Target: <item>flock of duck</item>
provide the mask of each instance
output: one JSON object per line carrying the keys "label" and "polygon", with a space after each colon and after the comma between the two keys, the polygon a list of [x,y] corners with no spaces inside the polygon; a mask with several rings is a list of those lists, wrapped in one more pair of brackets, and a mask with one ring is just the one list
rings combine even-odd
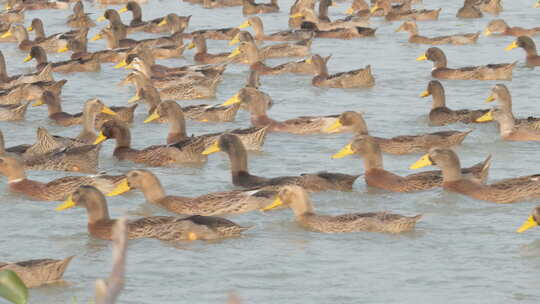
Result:
{"label": "flock of duck", "polygon": [[[331,190],[350,191],[359,176],[333,172],[320,172],[269,178],[251,174],[248,169],[248,151],[261,150],[267,133],[317,134],[352,133],[355,137],[332,158],[358,155],[364,162],[363,177],[367,185],[393,192],[415,192],[439,187],[480,200],[497,203],[510,203],[540,197],[540,180],[536,174],[486,184],[491,158],[469,167],[462,167],[458,156],[451,148],[460,144],[471,131],[447,131],[385,138],[370,136],[362,113],[349,110],[338,115],[299,117],[279,122],[268,116],[267,111],[273,104],[271,97],[259,89],[262,75],[290,73],[313,75],[312,86],[338,88],[370,88],[376,83],[370,66],[334,74],[328,74],[329,58],[310,53],[312,39],[354,39],[376,36],[376,29],[368,27],[370,18],[383,18],[388,21],[404,21],[395,32],[408,32],[410,43],[433,45],[463,45],[476,43],[481,33],[458,34],[439,37],[420,36],[417,21],[438,20],[440,9],[414,9],[412,0],[375,0],[369,5],[363,0],[354,0],[343,19],[329,20],[328,13],[332,0],[320,0],[316,11],[316,0],[297,0],[289,11],[289,29],[270,34],[265,33],[262,19],[255,15],[281,11],[277,1],[262,5],[249,0],[191,0],[208,8],[240,6],[247,19],[237,27],[188,31],[191,16],[180,16],[174,13],[151,20],[143,20],[141,6],[135,1],[126,2],[119,10],[106,9],[98,19],[90,18],[80,1],[73,4],[73,13],[65,21],[72,31],[47,35],[43,20],[33,19],[28,27],[24,27],[24,11],[42,9],[67,9],[71,3],[40,0],[8,0],[5,11],[0,14],[0,42],[15,43],[26,55],[25,62],[35,61],[35,73],[8,76],[4,56],[0,52],[0,121],[22,121],[29,105],[46,107],[51,123],[68,128],[82,128],[76,139],[52,135],[44,128],[38,128],[36,143],[5,148],[2,135],[0,146],[0,173],[7,178],[9,190],[23,195],[33,200],[64,201],[56,210],[80,207],[87,209],[88,231],[92,237],[110,240],[115,219],[110,218],[106,199],[133,190],[140,190],[147,201],[173,213],[186,216],[152,216],[129,221],[127,225],[128,239],[153,238],[165,241],[210,240],[238,236],[247,228],[222,217],[259,210],[267,211],[279,208],[291,208],[297,223],[308,230],[324,233],[354,232],[359,231],[397,233],[413,230],[421,215],[407,216],[386,212],[356,213],[333,216],[316,214],[308,193]],[[516,62],[454,68],[447,67],[447,59],[441,47],[431,46],[416,60],[433,62],[432,78],[421,97],[432,97],[429,123],[438,127],[454,123],[482,123],[497,121],[502,139],[516,141],[540,141],[540,117],[515,118],[513,114],[511,93],[504,84],[496,84],[486,102],[497,101],[496,109],[452,110],[446,104],[444,87],[438,79],[483,80],[511,80]],[[98,174],[100,149],[108,140],[115,141],[114,158],[135,163],[133,167],[157,167],[204,163],[212,153],[223,152],[229,157],[233,189],[194,197],[168,195],[150,168],[133,170],[120,175]],[[120,84],[134,86],[135,94],[126,105],[108,106],[96,98],[86,100],[80,113],[63,112],[61,97],[66,80],[55,80],[53,75],[100,71],[102,63],[113,63],[117,69],[124,68],[130,71]],[[49,259],[0,264],[0,269],[14,269],[29,287],[60,280],[71,258],[62,261]],[[247,64],[249,71],[245,87],[225,102],[218,105],[180,106],[176,101],[215,97],[218,85],[225,79],[224,72],[229,64]],[[540,62],[532,36],[540,33],[540,28],[510,27],[503,19],[494,19],[487,25],[483,34],[515,36],[515,41],[505,49],[523,48],[526,53],[526,66],[539,66]],[[169,124],[166,142],[141,149],[131,148],[130,125],[142,123],[133,119],[139,102],[144,102],[148,115],[144,123]],[[219,123],[234,121],[239,109],[250,113],[251,128],[188,137],[187,126],[190,121]],[[441,169],[400,176],[383,168],[383,153],[396,155],[427,153],[410,167],[416,169],[432,165]],[[465,0],[457,18],[480,18],[485,13],[497,15],[503,10],[501,0]],[[28,170],[51,170],[83,173],[88,175],[67,176],[44,183],[33,180],[25,175]],[[156,64],[154,60],[182,57],[185,49],[194,49],[196,65],[173,67]],[[232,52],[208,53],[206,40],[225,40],[236,47]],[[522,232],[540,224],[540,205],[517,231]],[[47,53],[71,52],[71,60],[50,63]],[[305,57],[272,67],[264,63],[265,58]],[[87,42],[105,39],[106,49],[94,52],[87,51]],[[155,38],[137,40],[126,38],[134,32],[161,34]],[[88,29],[105,20],[110,23],[88,40]],[[123,24],[119,14],[131,12],[134,17],[129,24]],[[101,4],[123,4],[123,0],[102,0]],[[268,40],[278,44],[262,45]],[[36,33],[32,40],[28,32]]]}

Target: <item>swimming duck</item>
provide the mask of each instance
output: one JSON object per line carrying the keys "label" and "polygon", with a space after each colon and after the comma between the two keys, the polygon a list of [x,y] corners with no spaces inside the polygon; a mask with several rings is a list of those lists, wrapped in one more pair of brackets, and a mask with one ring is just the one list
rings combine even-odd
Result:
{"label": "swimming duck", "polygon": [[17,121],[22,120],[26,117],[25,116],[29,102],[23,102],[25,103],[15,104],[11,104],[3,105],[5,104],[0,104],[0,121]]}
{"label": "swimming duck", "polygon": [[[422,152],[426,152],[433,147],[450,147],[461,144],[465,138],[472,130],[462,132],[458,131],[444,131],[414,135],[403,135],[390,138],[371,137],[379,146],[382,152],[386,153],[399,155]],[[356,136],[363,135],[369,135],[366,123],[360,113],[352,111],[346,111],[341,114],[334,124],[327,128],[325,131],[330,132],[346,127]]]}
{"label": "swimming duck", "polygon": [[477,6],[477,0],[465,0],[463,6],[458,11],[456,15],[457,18],[468,19],[478,18],[482,18],[483,16],[482,12],[480,10]]}
{"label": "swimming duck", "polygon": [[366,27],[337,28],[329,30],[323,30],[319,29],[319,25],[313,22],[303,21],[300,29],[313,31],[315,37],[319,38],[338,39],[350,39],[370,37],[374,37],[377,29]]}
{"label": "swimming duck", "polygon": [[147,202],[157,205],[167,210],[178,214],[189,215],[220,216],[218,215],[238,214],[258,210],[272,202],[271,199],[276,193],[272,191],[257,190],[253,191],[237,191],[217,192],[211,193],[196,197],[174,196],[166,195],[164,190],[158,178],[151,172],[147,170],[132,170],[126,174],[126,178],[119,187],[107,195],[109,196],[120,194],[131,189],[138,189],[143,192]]}
{"label": "swimming duck", "polygon": [[7,9],[1,12],[0,13],[0,22],[6,24],[19,23],[23,23],[25,18],[24,13],[25,9],[21,8],[16,9],[10,8],[5,8]]}
{"label": "swimming duck", "polygon": [[249,105],[252,100],[262,100],[266,105],[267,110],[272,106],[273,102],[271,97],[267,94],[259,90],[260,85],[260,81],[258,72],[253,69],[250,73],[244,88],[242,88],[234,95],[222,104],[222,106],[229,106],[239,104],[243,109],[248,110]]}
{"label": "swimming duck", "polygon": [[521,233],[531,228],[538,226],[540,222],[540,206],[536,206],[538,207],[534,208],[531,214],[525,222],[518,228],[517,232]]}
{"label": "swimming duck", "polygon": [[500,14],[503,10],[501,0],[481,0],[479,6],[480,10],[482,11],[496,16]]}
{"label": "swimming duck", "polygon": [[[492,89],[491,95],[484,101],[487,103],[496,100],[498,101],[498,107],[505,115],[508,114],[513,117],[512,104],[512,98],[510,93],[507,87],[503,84],[496,84]],[[540,118],[530,116],[526,118],[514,118],[515,122],[518,126],[536,130],[540,130]]]}
{"label": "swimming duck", "polygon": [[30,51],[28,56],[24,59],[24,63],[34,59],[37,61],[36,69],[39,71],[44,68],[51,63],[53,72],[63,73],[86,72],[95,72],[100,71],[101,67],[100,62],[93,55],[89,58],[70,59],[70,60],[49,63],[44,49],[40,46],[33,46]]}
{"label": "swimming duck", "polygon": [[256,4],[254,0],[243,0],[242,3],[242,11],[243,15],[263,14],[270,13],[279,12],[280,8],[277,2],[279,2],[277,0],[273,0],[269,3],[257,3]]}
{"label": "swimming duck", "polygon": [[64,199],[82,185],[92,185],[106,193],[110,192],[116,187],[116,183],[123,179],[125,175],[112,176],[108,175],[86,176],[69,176],[54,180],[47,183],[38,182],[27,178],[25,172],[23,165],[17,158],[5,156],[0,156],[0,174],[6,176],[8,180],[9,190],[16,193],[20,193],[35,200],[52,201],[56,201]]}
{"label": "swimming duck", "polygon": [[[259,51],[259,55],[265,59],[269,58],[292,57],[300,57],[309,56],[312,42],[312,38],[309,39],[298,41],[294,43],[283,43],[273,44],[262,47]],[[255,43],[255,41],[250,33],[246,31],[241,31],[234,39],[229,42],[229,45],[233,45],[237,43],[242,42]],[[248,62],[244,59],[240,58],[240,62]],[[312,35],[312,32],[309,33]]]}
{"label": "swimming duck", "polygon": [[310,39],[313,35],[311,31],[299,30],[289,30],[276,32],[268,35],[264,33],[264,27],[261,18],[257,16],[252,16],[237,28],[242,29],[252,27],[255,34],[254,38],[257,40],[274,41],[282,41],[303,40]]}
{"label": "swimming duck", "polygon": [[32,288],[47,284],[54,283],[61,281],[65,271],[74,256],[71,256],[63,260],[51,259],[38,259],[15,262],[0,262],[0,271],[7,270],[13,270],[21,279],[27,288]]}
{"label": "swimming duck", "polygon": [[370,11],[372,15],[373,14],[382,9],[382,14],[386,21],[409,20],[423,21],[432,20],[438,20],[441,9],[433,10],[401,10],[393,11],[391,3],[389,0],[377,0],[374,6],[373,5]]}
{"label": "swimming duck", "polygon": [[[236,237],[249,228],[240,226],[224,218],[216,217],[194,215],[189,217],[154,216],[141,218],[127,222],[127,235],[128,239],[148,238],[153,238],[165,241],[198,240],[208,240],[231,237]],[[91,186],[83,186],[78,189],[61,205],[55,209],[59,211],[78,206],[86,208],[88,216],[88,231],[91,236],[101,239],[108,240],[112,240],[112,231],[116,220],[110,219],[106,200],[103,194],[95,188]]]}
{"label": "swimming duck", "polygon": [[196,48],[196,53],[194,56],[194,62],[201,64],[215,64],[224,63],[230,61],[229,55],[232,53],[226,52],[214,54],[207,53],[207,47],[206,40],[203,35],[195,35],[192,42],[186,48],[190,49]]}
{"label": "swimming duck", "polygon": [[303,21],[303,19],[298,17],[297,13],[299,13],[305,8],[313,10],[315,9],[315,6],[316,0],[295,0],[295,1],[291,7],[290,6],[288,24],[290,28],[296,29],[300,28]]}
{"label": "swimming duck", "polygon": [[496,34],[508,36],[513,36],[517,37],[522,36],[532,36],[536,35],[540,33],[540,27],[537,27],[529,29],[524,28],[520,27],[511,27],[502,19],[495,19],[490,21],[488,25],[484,31],[484,35],[489,36],[493,34]]}
{"label": "swimming duck", "polygon": [[187,39],[191,39],[196,35],[203,35],[206,39],[215,40],[230,40],[232,39],[238,34],[239,30],[236,26],[231,28],[208,29],[206,29],[194,31],[188,34],[184,34],[183,37]]}
{"label": "swimming duck", "polygon": [[131,26],[144,26],[142,31],[152,33],[159,33],[166,32],[170,30],[168,24],[158,25],[166,18],[164,17],[156,18],[149,21],[142,21],[142,10],[140,6],[137,2],[133,1],[129,1],[129,2],[117,12],[121,13],[125,13],[131,11],[132,15],[132,19],[129,24]]}
{"label": "swimming duck", "polygon": [[247,152],[242,142],[236,135],[230,134],[224,134],[202,153],[206,155],[222,151],[228,154],[230,161],[230,165],[233,185],[248,188],[256,187],[273,188],[279,188],[283,186],[293,184],[301,186],[307,190],[312,192],[329,190],[348,191],[352,191],[352,185],[359,175],[351,175],[336,173],[323,172],[307,174],[302,174],[299,176],[288,176],[284,177],[268,178],[249,174],[247,159]]}
{"label": "swimming duck", "polygon": [[[330,20],[328,13],[329,7],[335,5],[333,0],[323,0],[319,2],[318,20],[306,20],[308,21],[319,21],[315,23],[321,23],[327,26],[329,25],[335,27],[366,27],[369,23],[369,15],[350,15],[342,19]],[[320,27],[319,27],[321,29],[325,29]]]}
{"label": "swimming duck", "polygon": [[259,50],[254,42],[241,42],[237,48],[230,53],[229,58],[234,58],[240,55],[245,56],[247,63],[250,67],[250,70],[255,70],[261,75],[278,74],[287,73],[291,72],[291,66],[293,66],[297,63],[291,62],[282,64],[272,67],[267,66],[264,62]]}
{"label": "swimming duck", "polygon": [[455,152],[449,149],[445,149],[433,148],[425,155],[411,166],[411,169],[416,169],[431,165],[436,165],[443,171],[443,181],[442,186],[445,190],[462,194],[477,199],[497,203],[513,203],[532,198],[536,198],[540,197],[540,179],[538,175],[533,175],[501,180],[495,183],[484,185],[472,180],[464,178],[459,170],[460,166],[460,162],[459,158]]}
{"label": "swimming duck", "polygon": [[[355,136],[352,144],[347,145],[340,151],[332,156],[332,158],[340,158],[352,154],[359,154],[364,160],[364,166],[365,170],[364,177],[366,184],[370,186],[394,192],[411,192],[427,190],[440,186],[443,181],[443,175],[441,171],[427,171],[402,177],[384,169],[381,150],[376,140],[370,136],[365,135]],[[485,161],[469,168],[462,169],[462,173],[470,176],[470,178],[481,183],[485,183],[491,162],[491,155]]]}
{"label": "swimming duck", "polygon": [[102,22],[108,19],[109,23],[108,28],[117,28],[118,32],[118,39],[126,39],[127,35],[130,34],[142,31],[146,28],[144,24],[140,25],[136,25],[132,26],[123,24],[123,23],[119,14],[117,10],[111,9],[107,9],[102,16],[101,16],[95,21]]}
{"label": "swimming duck", "polygon": [[127,48],[132,48],[140,46],[147,46],[149,47],[165,45],[169,45],[178,43],[183,44],[180,32],[179,35],[173,35],[169,37],[166,36],[158,38],[145,39],[141,40],[137,40],[125,38],[120,38],[120,32],[118,27],[114,26],[111,28],[104,28],[96,35],[89,40],[96,41],[101,39],[105,39],[106,43],[108,49]]}
{"label": "swimming duck", "polygon": [[69,3],[62,1],[35,1],[13,0],[8,0],[5,8],[9,10],[14,9],[34,10],[51,9],[69,9]]}
{"label": "swimming duck", "polygon": [[171,34],[178,33],[178,32],[183,33],[188,26],[191,18],[191,15],[187,16],[180,16],[174,13],[169,13],[168,15],[164,17],[162,21],[158,24],[159,27],[163,27],[168,28]]}
{"label": "swimming duck", "polygon": [[483,122],[490,121],[494,120],[498,122],[499,126],[500,134],[501,138],[508,141],[540,141],[540,130],[530,128],[526,125],[517,125],[513,116],[511,113],[503,111],[499,109],[493,109],[481,117],[476,120],[479,122]]}
{"label": "swimming duck", "polygon": [[325,233],[336,233],[359,232],[363,231],[368,232],[400,233],[414,230],[417,222],[421,219],[422,215],[418,215],[410,217],[386,212],[356,213],[333,216],[329,215],[317,215],[314,210],[308,193],[301,187],[294,185],[290,185],[282,188],[274,202],[263,209],[265,211],[284,205],[292,209],[297,223],[301,226],[311,231]]}
{"label": "swimming duck", "polygon": [[43,41],[38,42],[29,40],[27,30],[21,25],[12,24],[9,30],[2,35],[3,38],[13,36],[16,38],[19,50],[28,51],[34,46],[41,46],[46,50],[50,52],[55,52],[59,49],[66,47],[68,41],[57,36],[52,37]]}
{"label": "swimming duck", "polygon": [[490,64],[481,66],[472,66],[452,69],[447,67],[447,60],[443,51],[436,47],[431,47],[422,55],[415,60],[420,61],[429,60],[433,62],[433,68],[431,73],[432,77],[443,79],[475,80],[512,80],[512,72],[517,63]]}
{"label": "swimming duck", "polygon": [[230,7],[234,6],[238,6],[242,5],[242,0],[202,0],[202,5],[203,7],[208,9],[213,8]]}
{"label": "swimming duck", "polygon": [[[320,36],[322,38],[331,38],[329,37],[324,37],[331,34],[338,35],[335,33],[343,33],[347,32],[350,33],[351,38],[343,38],[348,39],[358,37],[366,37],[373,36],[375,29],[368,28],[369,20],[363,17],[349,16],[343,19],[339,19],[334,21],[329,21],[329,19],[323,20],[315,14],[314,10],[306,8],[303,8],[300,13],[298,13],[292,16],[293,17],[301,18],[303,21],[301,27],[304,31],[310,29],[320,31],[321,33],[316,32],[316,36]],[[314,28],[309,28],[304,24],[312,24]],[[323,16],[323,18],[327,18],[327,16]],[[352,34],[357,31],[357,34]]]}
{"label": "swimming duck", "polygon": [[312,80],[312,85],[320,87],[343,88],[354,88],[371,87],[375,85],[375,80],[371,72],[371,66],[369,65],[362,69],[358,69],[340,73],[329,75],[325,61],[318,55],[313,55],[310,59],[315,65],[317,69],[317,75]]}
{"label": "swimming duck", "polygon": [[34,42],[39,43],[43,43],[48,40],[53,41],[65,40],[61,42],[56,42],[58,46],[57,49],[67,46],[67,41],[74,39],[79,40],[86,40],[86,33],[83,38],[79,35],[83,32],[79,30],[74,30],[66,32],[61,33],[57,33],[49,36],[46,36],[42,20],[39,18],[35,18],[31,20],[31,25],[27,28],[27,32],[35,32]]}
{"label": "swimming duck", "polygon": [[0,104],[7,105],[18,105],[25,101],[29,101],[38,99],[42,95],[44,91],[50,91],[56,94],[61,94],[62,89],[67,80],[62,80],[57,82],[53,81],[47,82],[38,82],[26,84],[22,84],[14,86],[1,92],[0,93]]}
{"label": "swimming duck", "polygon": [[419,35],[418,27],[415,21],[406,21],[395,31],[398,32],[405,31],[409,33],[408,42],[412,43],[423,44],[435,45],[450,44],[459,45],[472,44],[476,43],[480,35],[480,32],[476,33],[462,34],[457,34],[453,35],[445,36],[432,37],[432,38]]}
{"label": "swimming duck", "polygon": [[77,1],[75,5],[73,7],[73,14],[69,16],[68,17],[67,22],[66,22],[69,27],[76,28],[86,28],[93,27],[96,25],[94,21],[89,17],[90,14],[84,12],[84,6],[82,2],[83,1]]}
{"label": "swimming duck", "polygon": [[7,73],[5,59],[3,54],[0,50],[0,89],[8,89],[15,86],[26,83],[45,82],[53,81],[54,79],[52,73],[52,65],[49,65],[37,73],[23,74],[9,76]]}
{"label": "swimming duck", "polygon": [[540,57],[537,52],[535,43],[530,37],[526,36],[520,36],[513,42],[504,49],[507,50],[511,50],[519,47],[525,50],[526,54],[526,65],[530,67],[540,66]]}
{"label": "swimming duck", "polygon": [[488,112],[489,112],[489,109],[473,110],[464,109],[456,110],[452,110],[446,106],[445,92],[441,83],[437,80],[433,80],[428,83],[426,90],[420,94],[420,97],[432,96],[432,106],[429,115],[429,121],[431,125],[440,126],[458,122],[467,123],[473,123],[478,122],[477,119]]}

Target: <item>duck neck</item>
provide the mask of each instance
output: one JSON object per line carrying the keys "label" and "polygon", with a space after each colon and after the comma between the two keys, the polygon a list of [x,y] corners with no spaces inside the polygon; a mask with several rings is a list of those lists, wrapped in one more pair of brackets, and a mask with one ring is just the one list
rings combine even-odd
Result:
{"label": "duck neck", "polygon": [[230,160],[230,165],[233,182],[234,185],[240,184],[240,177],[243,175],[249,175],[247,160],[247,153],[243,145],[239,144],[233,147],[233,148],[228,150],[227,152],[229,156]]}
{"label": "duck neck", "polygon": [[444,164],[440,166],[441,171],[442,169],[443,177],[443,182],[453,182],[462,179],[460,161],[456,158],[458,157],[453,157],[449,162]]}
{"label": "duck neck", "polygon": [[112,34],[105,34],[105,38],[107,47],[109,49],[114,49],[119,48],[119,39],[115,35],[111,33]]}
{"label": "duck neck", "polygon": [[86,104],[84,109],[83,112],[82,116],[83,124],[83,128],[79,136],[80,138],[84,135],[96,135],[95,132],[95,127],[94,129],[96,119],[98,114],[93,108],[92,105],[91,105]]}
{"label": "duck neck", "polygon": [[328,13],[330,2],[330,0],[321,0],[319,3],[319,16],[318,16],[321,21],[329,20]]}
{"label": "duck neck", "polygon": [[6,81],[8,78],[6,67],[5,59],[2,53],[0,51],[0,81]]}
{"label": "duck neck", "polygon": [[352,123],[352,130],[355,135],[368,135],[368,128],[366,123],[364,119],[359,115],[357,118],[356,116]]}
{"label": "duck neck", "polygon": [[432,109],[440,108],[441,107],[445,107],[445,95],[444,88],[438,85],[431,88],[432,102]]}
{"label": "duck neck", "polygon": [[141,188],[141,190],[146,200],[147,201],[151,203],[156,204],[158,203],[166,197],[165,192],[160,182],[156,177],[152,175],[152,177],[147,179],[143,184]]}
{"label": "duck neck", "polygon": [[203,38],[199,39],[197,39],[195,43],[197,48],[197,54],[206,54],[207,52],[207,47],[206,40]]}
{"label": "duck neck", "polygon": [[39,66],[40,65],[46,65],[48,63],[48,59],[46,53],[43,51],[41,51],[37,53],[34,58]]}
{"label": "duck neck", "polygon": [[129,129],[125,126],[120,126],[115,130],[114,137],[116,141],[116,149],[127,148],[129,149],[131,144],[131,135]]}
{"label": "duck neck", "polygon": [[98,197],[100,198],[97,198],[89,204],[86,205],[87,212],[88,216],[88,223],[91,224],[97,223],[97,222],[105,220],[109,220],[110,218],[106,201],[103,197]]}
{"label": "duck neck", "polygon": [[42,39],[46,38],[46,36],[44,30],[43,25],[41,21],[37,22],[35,22],[33,29],[35,32],[35,39]]}
{"label": "duck neck", "polygon": [[302,191],[301,193],[297,193],[297,194],[294,201],[292,202],[288,202],[289,205],[293,212],[295,216],[295,218],[300,218],[307,215],[314,214],[314,210],[312,204],[312,202],[307,193],[308,192]]}
{"label": "duck neck", "polygon": [[10,171],[5,174],[8,180],[8,183],[12,183],[27,179],[26,178],[24,168],[19,162],[10,168]]}
{"label": "duck neck", "polygon": [[253,22],[252,25],[253,30],[255,33],[255,39],[260,40],[265,37],[264,31],[264,27],[262,23],[257,21],[258,22]]}
{"label": "duck neck", "polygon": [[524,49],[527,55],[527,57],[535,57],[539,54],[537,54],[537,50],[535,45],[527,45]]}
{"label": "duck neck", "polygon": [[142,11],[140,7],[141,6],[135,5],[132,8],[131,13],[132,11],[132,22],[142,22]]}
{"label": "duck neck", "polygon": [[374,169],[383,169],[383,163],[382,154],[378,145],[375,144],[367,146],[363,154],[362,155],[363,160],[364,158],[364,163],[365,171],[368,171]]}
{"label": "duck neck", "polygon": [[169,126],[169,131],[167,141],[168,144],[174,143],[179,140],[187,137],[185,119],[183,113],[179,105],[176,107],[171,107],[167,110],[168,112],[167,116],[170,127]]}
{"label": "duck neck", "polygon": [[514,130],[515,124],[515,120],[511,112],[506,112],[500,111],[497,115],[497,122],[499,123],[500,135],[504,137],[505,136],[510,135]]}
{"label": "duck neck", "polygon": [[443,54],[442,53],[439,57],[434,60],[433,61],[434,69],[445,68],[447,68],[447,60],[445,55]]}
{"label": "duck neck", "polygon": [[6,151],[5,150],[5,142],[4,137],[2,132],[0,130],[0,156],[3,155],[5,155]]}
{"label": "duck neck", "polygon": [[63,111],[62,108],[61,104],[59,100],[60,97],[56,96],[55,95],[54,99],[47,102],[48,114],[50,116],[59,113]]}
{"label": "duck neck", "polygon": [[326,64],[322,58],[318,57],[314,57],[313,62],[314,63],[317,70],[317,76],[320,77],[327,77],[329,76]]}

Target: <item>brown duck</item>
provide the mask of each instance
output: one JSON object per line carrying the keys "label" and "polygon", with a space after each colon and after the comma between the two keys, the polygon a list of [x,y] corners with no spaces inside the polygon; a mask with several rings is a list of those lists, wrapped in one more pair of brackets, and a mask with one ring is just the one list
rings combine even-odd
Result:
{"label": "brown duck", "polygon": [[504,49],[507,50],[511,50],[518,47],[523,49],[526,53],[526,65],[530,67],[540,66],[540,57],[537,52],[536,46],[534,42],[530,37],[526,36],[520,36],[513,42]]}
{"label": "brown duck", "polygon": [[33,59],[37,61],[36,69],[39,71],[46,67],[48,64],[52,64],[52,69],[54,72],[63,73],[86,72],[95,72],[100,71],[101,67],[99,60],[93,57],[87,58],[71,59],[71,60],[56,62],[49,63],[45,52],[42,47],[38,46],[32,47],[28,56],[24,59],[25,63]]}
{"label": "brown duck", "polygon": [[362,69],[358,69],[340,73],[329,75],[325,61],[318,55],[313,55],[311,58],[317,69],[317,75],[312,80],[312,85],[320,87],[343,88],[362,88],[374,86],[375,80],[371,72],[371,66],[369,65]]}
{"label": "brown duck", "polygon": [[51,259],[38,259],[15,262],[0,262],[0,271],[7,270],[12,270],[20,277],[26,287],[31,288],[47,284],[56,283],[61,281],[65,271],[74,256],[71,256],[63,260]]}
{"label": "brown duck", "polygon": [[[531,214],[525,222],[518,228],[517,232],[520,233],[532,228],[538,226],[540,222],[540,206],[536,206],[538,207],[534,208]],[[540,6],[540,2],[536,3]]]}
{"label": "brown duck", "polygon": [[484,35],[489,36],[495,34],[506,36],[513,36],[517,37],[522,36],[532,36],[536,35],[540,33],[540,27],[537,27],[529,29],[524,28],[520,27],[511,27],[502,19],[495,19],[490,21],[488,25],[484,31]]}
{"label": "brown duck", "polygon": [[532,129],[527,126],[523,124],[519,125],[516,125],[515,120],[511,112],[506,112],[499,109],[493,109],[487,113],[483,116],[477,119],[478,122],[492,121],[493,120],[497,121],[499,125],[500,135],[504,140],[511,141],[540,141],[540,130],[536,129]]}
{"label": "brown duck", "polygon": [[480,32],[476,33],[463,34],[447,35],[449,36],[427,37],[419,35],[418,27],[415,21],[406,21],[395,31],[398,32],[404,31],[409,33],[408,42],[413,43],[419,44],[438,45],[447,44],[460,45],[473,44],[477,42]]}
{"label": "brown duck", "polygon": [[[492,88],[491,95],[484,101],[487,103],[496,100],[498,101],[498,107],[501,112],[505,114],[509,114],[510,116],[514,117],[512,109],[512,98],[510,93],[506,85],[502,84],[497,84]],[[524,127],[536,130],[540,130],[540,118],[530,116],[526,118],[514,118],[515,124],[520,127]]]}
{"label": "brown duck", "polygon": [[423,21],[432,20],[438,20],[441,9],[433,10],[417,10],[405,9],[393,10],[390,0],[377,0],[375,4],[370,11],[373,14],[377,12],[378,10],[382,10],[382,14],[386,21],[409,20]]}
{"label": "brown duck", "polygon": [[477,6],[477,0],[465,0],[463,6],[458,11],[456,15],[457,18],[466,19],[482,18],[484,16],[483,15],[481,11]]}
{"label": "brown duck", "polygon": [[277,2],[279,2],[277,0],[273,0],[269,3],[257,3],[256,4],[254,0],[243,0],[242,3],[242,11],[243,15],[263,14],[279,12],[280,8]]}

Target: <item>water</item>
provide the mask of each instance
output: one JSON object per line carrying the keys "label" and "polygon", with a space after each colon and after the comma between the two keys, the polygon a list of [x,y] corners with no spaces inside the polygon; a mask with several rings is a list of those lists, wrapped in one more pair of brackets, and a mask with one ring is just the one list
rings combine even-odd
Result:
{"label": "water", "polygon": [[[120,303],[225,303],[229,291],[234,291],[247,303],[428,303],[433,302],[472,303],[537,303],[539,295],[540,246],[535,229],[522,235],[514,232],[538,201],[506,205],[495,205],[436,189],[412,194],[397,194],[367,188],[360,178],[351,193],[328,192],[312,195],[316,211],[328,214],[385,210],[407,215],[425,214],[415,232],[401,235],[370,233],[327,235],[305,231],[295,225],[289,209],[265,215],[256,212],[230,218],[241,224],[255,226],[242,237],[213,243],[196,242],[171,245],[152,240],[134,240],[129,243],[126,285]],[[292,75],[266,76],[262,78],[262,89],[273,97],[275,105],[268,113],[273,119],[282,120],[302,115],[336,114],[346,110],[363,111],[371,133],[378,136],[392,136],[451,129],[476,129],[457,150],[464,165],[469,165],[483,160],[489,152],[494,156],[489,180],[539,173],[535,159],[538,144],[533,142],[502,143],[495,125],[470,126],[458,124],[440,128],[428,127],[427,116],[431,100],[418,98],[430,79],[431,63],[414,61],[428,47],[408,44],[406,34],[393,32],[401,23],[388,23],[374,18],[371,25],[378,28],[376,38],[346,41],[318,39],[313,44],[313,53],[333,56],[329,64],[330,73],[372,65],[377,86],[367,90],[322,89],[310,86],[311,77]],[[110,273],[111,243],[88,237],[86,229],[86,212],[82,209],[73,209],[60,213],[53,210],[57,203],[33,202],[20,196],[1,191],[0,207],[2,211],[0,253],[1,260],[21,260],[46,257],[56,258],[77,255],[65,274],[66,284],[31,289],[31,303],[40,303],[86,303],[92,298],[95,280]],[[363,173],[362,161],[353,157],[333,161],[329,157],[349,141],[351,135],[304,136],[269,134],[262,153],[250,155],[250,168],[253,173],[271,177],[324,170],[354,174]],[[512,82],[505,82],[514,97],[514,110],[518,116],[540,115],[536,102],[539,71],[524,67],[524,52],[520,49],[507,52],[502,49],[512,41],[512,37],[481,37],[475,46],[442,46],[451,67],[492,63],[519,61]],[[133,88],[115,86],[127,73],[104,63],[101,72],[54,77],[69,80],[64,89],[63,102],[65,112],[80,112],[85,99],[99,96],[107,105],[124,105],[134,93]],[[226,155],[219,153],[210,156],[208,164],[200,168],[152,168],[170,194],[194,196],[216,191],[232,189]],[[239,7],[208,10],[181,1],[154,1],[143,6],[144,20],[171,13],[194,16],[189,30],[236,26],[244,21]],[[477,20],[457,20],[454,15],[463,1],[426,1],[425,8],[443,7],[439,21],[419,23],[420,33],[429,36],[481,31],[492,18],[488,16]],[[62,128],[47,121],[45,108],[29,108],[26,122],[1,124],[8,146],[33,142],[36,127],[45,126],[54,134],[76,136],[80,128]],[[495,81],[444,81],[449,108],[487,108],[483,103]],[[163,210],[145,203],[140,192],[108,199],[111,216],[128,215],[132,217],[166,214]],[[166,125],[142,124],[147,109],[141,104],[136,114],[136,123],[132,130],[133,147],[143,147],[166,142]],[[539,27],[532,1],[517,0],[504,2],[505,10],[501,15],[511,26]],[[217,98],[206,103],[223,102],[243,86],[247,75],[247,66],[229,66],[219,87]],[[249,126],[248,113],[240,112],[235,123],[209,124],[188,121],[188,133],[199,134]],[[33,11],[26,14],[26,25],[35,15],[43,18],[48,34],[67,30],[64,22],[70,11]],[[31,71],[34,64],[21,62],[26,55],[10,44],[1,44],[11,74]],[[113,142],[106,142],[101,153],[101,170],[121,172],[140,166],[114,160],[112,154]],[[291,0],[280,1],[281,13],[262,16],[267,33],[285,28]],[[421,155],[394,156],[384,155],[386,169],[403,175],[413,173],[406,168]],[[45,181],[66,175],[53,172],[27,172],[30,178]],[[185,59],[164,60],[158,63],[176,66],[192,63],[193,51],[187,51]],[[230,49],[224,41],[209,41],[209,53]],[[332,18],[340,17],[349,4],[343,3],[329,11]],[[96,19],[104,9],[85,2],[86,9]],[[103,49],[104,41],[89,43],[91,50]],[[63,60],[69,55],[48,55],[51,61]],[[148,34],[134,34],[133,38],[153,37]],[[270,60],[268,64],[277,64],[286,60]],[[89,38],[99,30],[92,28]]]}

